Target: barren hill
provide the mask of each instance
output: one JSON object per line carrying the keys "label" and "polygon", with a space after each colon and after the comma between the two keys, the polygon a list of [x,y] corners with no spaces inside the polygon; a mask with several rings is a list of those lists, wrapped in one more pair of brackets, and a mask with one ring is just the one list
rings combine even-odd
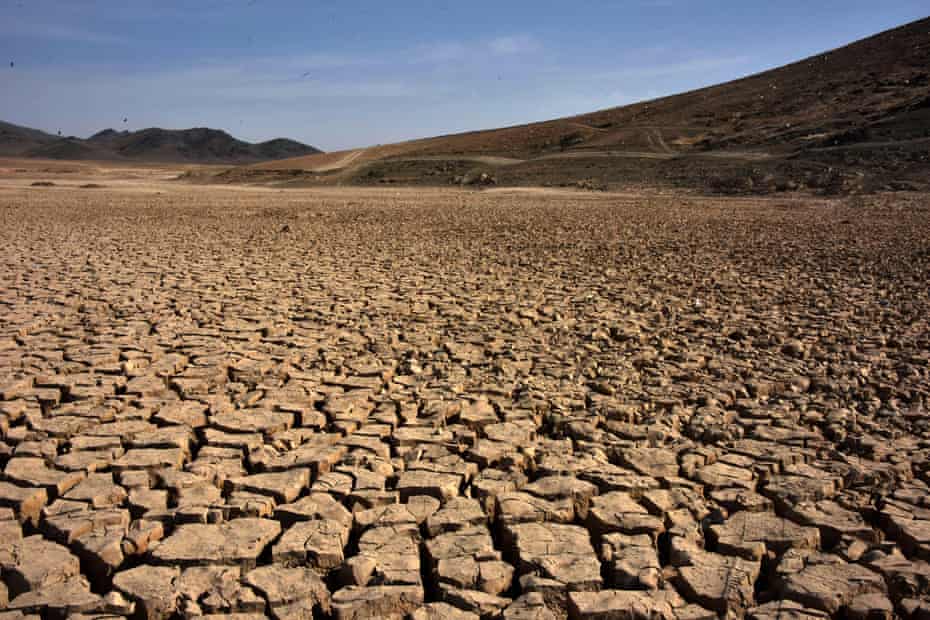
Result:
{"label": "barren hill", "polygon": [[50,134],[34,129],[0,121],[0,156],[15,156],[40,147],[58,140],[59,138]]}
{"label": "barren hill", "polygon": [[151,162],[170,162],[236,164],[250,163],[320,153],[319,149],[292,140],[280,138],[254,144],[239,140],[223,131],[206,128],[175,130],[156,128],[118,132],[112,129],[103,130],[86,139],[53,136],[41,131],[0,122],[0,155],[80,160],[125,160]]}
{"label": "barren hill", "polygon": [[255,166],[267,170],[304,169],[331,177],[340,169],[342,180],[431,183],[478,179],[480,170],[501,184],[568,184],[584,180],[600,184],[627,182],[691,184],[712,181],[736,191],[762,189],[774,183],[789,187],[804,182],[886,185],[919,183],[930,169],[930,17],[789,65],[723,84],[660,99],[545,122],[431,138],[359,150],[283,160]]}

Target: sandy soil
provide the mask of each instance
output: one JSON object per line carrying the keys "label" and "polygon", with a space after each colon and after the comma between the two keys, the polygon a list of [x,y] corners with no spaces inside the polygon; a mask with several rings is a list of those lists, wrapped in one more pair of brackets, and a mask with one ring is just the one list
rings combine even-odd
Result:
{"label": "sandy soil", "polygon": [[748,618],[919,617],[930,612],[930,493],[930,298],[930,201],[918,195],[831,201],[804,198],[714,199],[668,194],[330,188],[311,190],[194,186],[171,180],[180,169],[24,167],[0,163],[0,431],[0,566],[9,610],[59,617],[389,618]]}

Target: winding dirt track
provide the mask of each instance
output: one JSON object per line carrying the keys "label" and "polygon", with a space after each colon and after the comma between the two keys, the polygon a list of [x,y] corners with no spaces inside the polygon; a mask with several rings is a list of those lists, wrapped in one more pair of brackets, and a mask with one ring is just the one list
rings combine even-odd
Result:
{"label": "winding dirt track", "polygon": [[364,155],[367,149],[358,149],[350,152],[342,158],[332,163],[319,166],[311,169],[316,172],[321,172],[342,169],[349,167],[354,162]]}

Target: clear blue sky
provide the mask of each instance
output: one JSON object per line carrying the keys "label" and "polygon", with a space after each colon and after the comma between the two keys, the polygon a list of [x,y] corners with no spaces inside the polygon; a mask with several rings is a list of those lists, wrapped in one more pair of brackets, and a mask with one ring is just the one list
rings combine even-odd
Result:
{"label": "clear blue sky", "polygon": [[331,150],[539,120],[615,106],[711,84],[780,65],[930,14],[928,0],[495,0],[447,1],[437,0],[188,0],[0,0],[0,120],[84,137],[106,127],[123,128],[212,126],[253,142],[285,135]]}

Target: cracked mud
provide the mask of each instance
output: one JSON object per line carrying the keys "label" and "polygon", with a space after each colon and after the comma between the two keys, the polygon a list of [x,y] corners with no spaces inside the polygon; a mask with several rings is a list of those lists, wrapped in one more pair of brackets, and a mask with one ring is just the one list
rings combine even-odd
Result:
{"label": "cracked mud", "polygon": [[722,616],[769,619],[930,617],[930,302],[930,208],[923,197],[878,198],[854,204],[808,200],[709,200],[695,197],[347,190],[277,192],[184,188],[156,194],[116,189],[81,193],[59,188],[6,189],[0,196],[0,573],[0,618],[160,618],[628,618],[692,620]]}

